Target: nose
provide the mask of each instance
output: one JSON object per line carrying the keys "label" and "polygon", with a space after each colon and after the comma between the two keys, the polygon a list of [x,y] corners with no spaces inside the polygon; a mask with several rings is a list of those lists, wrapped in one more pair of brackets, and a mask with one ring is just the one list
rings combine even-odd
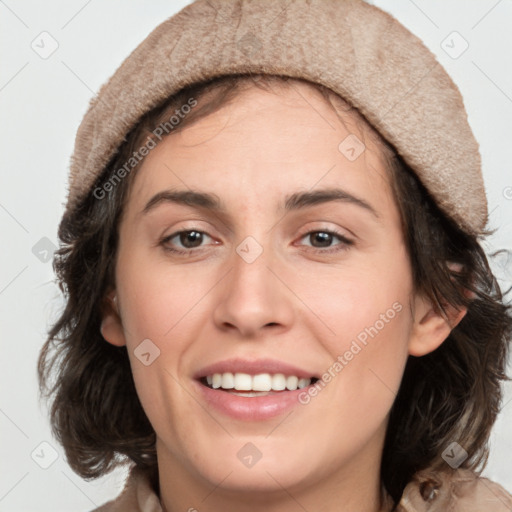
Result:
{"label": "nose", "polygon": [[225,331],[237,331],[240,337],[258,337],[266,334],[271,329],[277,333],[288,330],[293,322],[294,311],[293,296],[282,267],[271,256],[267,251],[263,251],[254,261],[246,259],[235,252],[231,261],[231,269],[223,281],[223,285],[218,288],[217,305],[214,311],[214,321],[218,328]]}

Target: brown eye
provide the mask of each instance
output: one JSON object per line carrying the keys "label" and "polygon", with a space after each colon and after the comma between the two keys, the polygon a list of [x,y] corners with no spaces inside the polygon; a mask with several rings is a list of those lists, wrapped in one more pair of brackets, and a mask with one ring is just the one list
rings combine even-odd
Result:
{"label": "brown eye", "polygon": [[[346,237],[342,234],[331,230],[319,230],[315,231],[311,231],[303,235],[301,239],[309,239],[311,242],[311,247],[316,250],[313,252],[328,253],[347,249],[350,246],[354,244],[354,242]],[[339,243],[334,243],[337,239]]]}
{"label": "brown eye", "polygon": [[201,247],[203,241],[205,236],[211,238],[208,234],[198,230],[193,229],[189,230],[185,230],[174,233],[162,239],[161,244],[166,250],[178,253],[186,253]]}
{"label": "brown eye", "polygon": [[[324,232],[314,232],[309,235],[311,240],[314,247],[329,247],[333,241],[334,237],[335,236],[330,233]],[[317,243],[320,245],[315,245]]]}
{"label": "brown eye", "polygon": [[194,248],[200,245],[202,241],[203,237],[203,233],[196,231],[183,231],[178,234],[179,239],[180,243],[184,245],[185,248]]}

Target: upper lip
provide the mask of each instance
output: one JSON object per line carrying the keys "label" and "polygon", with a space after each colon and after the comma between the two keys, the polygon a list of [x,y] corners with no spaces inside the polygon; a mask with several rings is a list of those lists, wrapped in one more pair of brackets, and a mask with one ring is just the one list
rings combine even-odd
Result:
{"label": "upper lip", "polygon": [[194,378],[198,379],[218,373],[245,373],[251,375],[255,375],[263,373],[276,374],[280,373],[286,376],[296,376],[300,378],[309,378],[316,377],[315,373],[278,360],[265,358],[259,359],[253,359],[233,358],[213,363],[202,368],[194,374]]}

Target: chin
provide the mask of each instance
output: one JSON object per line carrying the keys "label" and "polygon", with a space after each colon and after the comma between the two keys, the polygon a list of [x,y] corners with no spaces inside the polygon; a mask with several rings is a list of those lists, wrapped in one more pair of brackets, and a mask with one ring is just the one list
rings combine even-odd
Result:
{"label": "chin", "polygon": [[229,467],[221,465],[219,468],[218,460],[212,460],[211,463],[198,469],[202,476],[214,486],[220,485],[225,492],[244,492],[265,493],[280,492],[284,488],[289,489],[298,486],[302,487],[305,479],[307,479],[307,474],[299,474],[296,465],[294,471],[281,465],[269,464],[265,465],[261,461],[251,468],[245,468],[241,466],[232,465]]}

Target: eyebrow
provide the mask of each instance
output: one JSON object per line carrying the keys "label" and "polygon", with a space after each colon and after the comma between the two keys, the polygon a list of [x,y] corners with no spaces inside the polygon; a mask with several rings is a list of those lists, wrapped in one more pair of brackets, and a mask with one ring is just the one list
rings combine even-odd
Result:
{"label": "eyebrow", "polygon": [[298,192],[286,197],[284,205],[285,212],[302,209],[319,204],[330,202],[339,202],[353,204],[366,210],[379,219],[377,211],[366,201],[342,189],[336,188],[328,188],[314,191]]}
{"label": "eyebrow", "polygon": [[[339,202],[353,204],[362,208],[369,212],[378,219],[379,217],[377,211],[367,202],[342,189],[336,188],[327,188],[313,191],[297,192],[287,196],[284,200],[283,207],[286,212],[301,210],[316,205],[331,202]],[[220,214],[227,215],[227,210],[218,197],[214,194],[189,190],[164,190],[154,195],[147,203],[140,213],[144,215],[155,209],[159,205],[169,203],[184,205],[208,210]]]}

